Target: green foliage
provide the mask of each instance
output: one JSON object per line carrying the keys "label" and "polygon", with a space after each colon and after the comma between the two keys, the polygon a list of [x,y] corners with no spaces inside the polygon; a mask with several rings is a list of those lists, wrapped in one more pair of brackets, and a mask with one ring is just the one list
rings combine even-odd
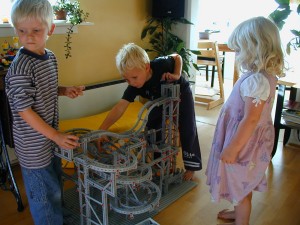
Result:
{"label": "green foliage", "polygon": [[[292,11],[290,7],[290,0],[274,0],[278,3],[278,7],[269,15],[270,20],[271,18],[280,30],[281,30],[285,24],[286,19],[288,18]],[[296,50],[299,48],[300,48],[300,31],[299,31],[292,29],[291,32],[294,36],[288,43],[286,49],[287,53],[290,54],[292,47],[295,51]],[[297,14],[300,15],[300,4],[298,4],[296,11]]]}
{"label": "green foliage", "polygon": [[73,34],[73,27],[83,22],[88,18],[89,14],[90,13],[85,12],[80,8],[80,4],[79,1],[75,0],[76,1],[71,2],[68,0],[58,0],[54,6],[53,7],[54,12],[57,11],[61,10],[65,10],[67,13],[67,18],[71,25],[67,30],[67,34],[65,44],[65,56],[66,58],[71,57],[71,34]]}
{"label": "green foliage", "polygon": [[195,51],[185,48],[184,41],[177,36],[172,33],[172,27],[178,23],[187,24],[193,24],[184,18],[171,18],[165,17],[167,18],[151,18],[147,20],[147,25],[143,29],[141,35],[142,40],[148,37],[150,43],[153,49],[144,49],[148,52],[154,52],[156,55],[156,57],[170,55],[168,54],[177,53],[182,56],[183,64],[182,71],[186,73],[190,77],[189,70],[191,63],[195,69],[198,70],[197,64],[193,63],[191,59],[191,53],[199,54],[199,51]]}

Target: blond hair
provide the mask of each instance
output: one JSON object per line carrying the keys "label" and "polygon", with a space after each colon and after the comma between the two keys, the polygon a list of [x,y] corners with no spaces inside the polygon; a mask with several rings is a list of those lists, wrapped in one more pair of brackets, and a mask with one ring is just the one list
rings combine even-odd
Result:
{"label": "blond hair", "polygon": [[15,0],[12,7],[11,14],[11,19],[14,26],[16,26],[18,23],[27,19],[34,19],[38,20],[47,26],[50,31],[53,21],[54,14],[53,13],[53,9],[49,1],[47,0]]}
{"label": "blond hair", "polygon": [[234,30],[229,38],[228,43],[229,48],[236,50],[236,62],[238,67],[242,72],[249,71],[255,72],[266,71],[268,74],[280,76],[278,77],[283,76],[284,60],[284,54],[282,49],[280,36],[279,31],[276,25],[270,20],[264,17],[254,17],[243,22],[238,25]]}
{"label": "blond hair", "polygon": [[119,72],[122,76],[128,70],[136,68],[143,69],[145,69],[147,63],[150,63],[149,57],[145,50],[142,48],[138,46],[133,43],[128,43],[123,46],[119,51],[116,56],[116,65]]}

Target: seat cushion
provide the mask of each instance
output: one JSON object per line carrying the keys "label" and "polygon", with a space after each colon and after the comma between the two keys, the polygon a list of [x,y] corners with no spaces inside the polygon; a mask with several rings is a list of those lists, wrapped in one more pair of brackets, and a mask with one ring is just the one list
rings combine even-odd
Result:
{"label": "seat cushion", "polygon": [[[62,132],[65,131],[76,128],[84,128],[92,130],[97,130],[102,123],[108,114],[110,112],[108,111],[94,115],[80,118],[65,120],[61,120],[59,123],[59,128]],[[123,132],[128,130],[133,127],[137,119],[138,115],[139,112],[143,105],[143,104],[137,101],[134,102],[129,104],[129,106],[120,119],[108,129],[111,131],[117,133]]]}

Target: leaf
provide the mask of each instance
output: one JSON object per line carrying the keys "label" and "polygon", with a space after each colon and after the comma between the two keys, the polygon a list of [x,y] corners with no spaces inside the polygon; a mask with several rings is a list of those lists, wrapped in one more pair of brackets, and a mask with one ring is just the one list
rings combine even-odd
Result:
{"label": "leaf", "polygon": [[147,30],[145,29],[143,29],[141,35],[141,40],[143,40],[146,36],[147,34]]}
{"label": "leaf", "polygon": [[291,44],[290,42],[287,44],[286,51],[289,56],[291,52]]}
{"label": "leaf", "polygon": [[270,17],[278,27],[281,30],[285,23],[285,21],[290,14],[291,13],[290,6],[285,4],[281,4],[283,5],[279,5],[278,8],[269,15],[269,19]]}
{"label": "leaf", "polygon": [[188,24],[193,25],[193,23],[184,18],[180,18],[178,19],[175,20],[179,23],[186,24]]}
{"label": "leaf", "polygon": [[285,4],[289,4],[290,2],[290,0],[274,0],[280,5]]}
{"label": "leaf", "polygon": [[300,36],[300,31],[295,30],[291,30],[291,33],[296,36]]}
{"label": "leaf", "polygon": [[197,65],[199,64],[193,63],[192,62],[193,67],[198,71],[200,70],[199,66]]}
{"label": "leaf", "polygon": [[197,55],[201,55],[201,51],[197,50],[191,50],[192,53]]}
{"label": "leaf", "polygon": [[176,52],[180,52],[184,47],[184,43],[183,42],[179,42],[181,43],[178,43],[176,50]]}

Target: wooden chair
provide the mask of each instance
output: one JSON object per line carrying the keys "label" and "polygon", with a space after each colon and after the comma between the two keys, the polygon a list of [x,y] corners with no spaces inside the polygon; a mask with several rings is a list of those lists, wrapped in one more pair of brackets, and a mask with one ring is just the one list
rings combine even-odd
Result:
{"label": "wooden chair", "polygon": [[197,56],[197,65],[200,66],[214,66],[217,70],[219,87],[219,91],[217,93],[211,92],[210,88],[206,88],[207,93],[197,93],[196,91],[195,98],[195,102],[207,103],[207,108],[208,110],[220,105],[224,103],[224,93],[223,84],[222,69],[218,46],[218,43],[213,41],[199,41],[198,44],[198,49],[201,53],[201,54]]}
{"label": "wooden chair", "polygon": [[[210,66],[206,65],[207,66],[202,66],[202,65],[198,67],[200,71],[201,70],[204,70],[205,72],[206,77],[206,81],[210,80],[209,79],[209,72],[211,72],[211,87],[214,87],[214,81],[215,75],[216,69],[215,71],[215,66],[212,66],[210,69]],[[224,77],[225,63],[225,51],[221,52],[219,47],[220,56],[219,54],[219,56],[221,67],[223,81],[224,81]]]}

